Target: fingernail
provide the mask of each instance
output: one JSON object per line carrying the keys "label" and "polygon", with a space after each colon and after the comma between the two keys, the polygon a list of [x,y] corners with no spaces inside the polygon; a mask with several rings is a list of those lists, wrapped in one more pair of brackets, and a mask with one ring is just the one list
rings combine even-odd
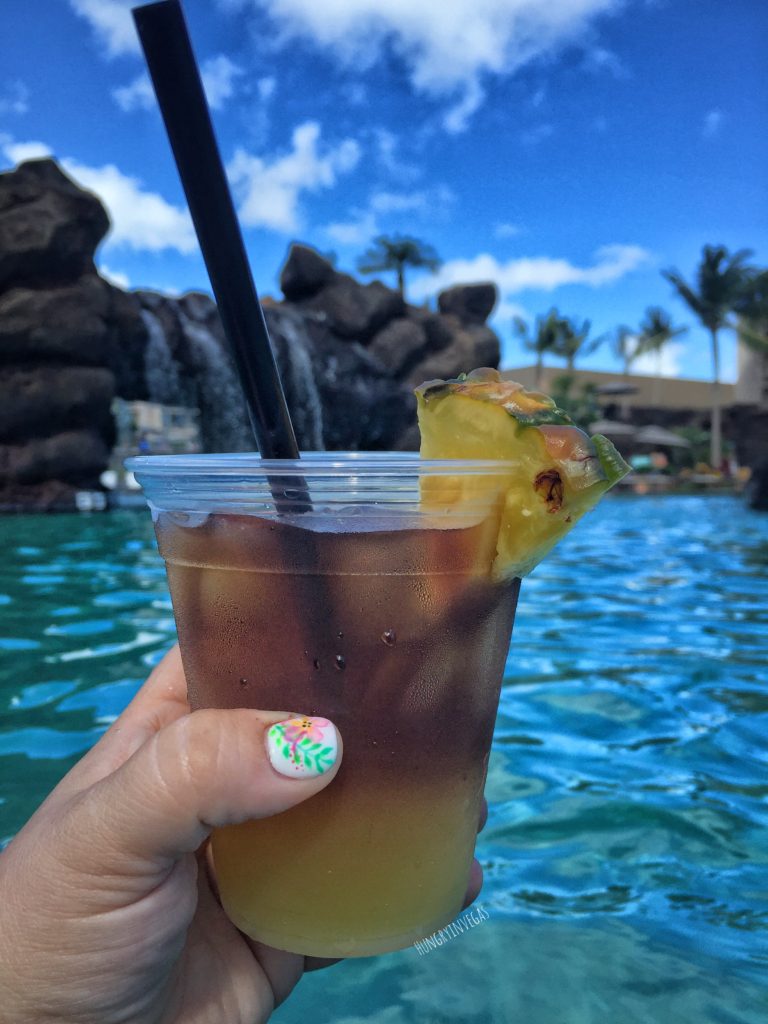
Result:
{"label": "fingernail", "polygon": [[317,777],[329,771],[336,761],[338,753],[338,741],[335,727],[331,721],[321,717],[304,716],[294,718],[274,724],[267,732],[267,748],[269,759],[274,769],[283,776],[302,779]]}

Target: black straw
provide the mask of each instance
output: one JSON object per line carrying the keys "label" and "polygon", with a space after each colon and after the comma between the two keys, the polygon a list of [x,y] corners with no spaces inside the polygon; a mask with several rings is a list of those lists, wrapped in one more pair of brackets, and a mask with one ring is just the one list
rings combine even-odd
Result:
{"label": "black straw", "polygon": [[[251,273],[233,203],[215,136],[205,95],[179,0],[163,0],[136,8],[132,12],[221,317],[243,390],[254,434],[263,459],[298,459],[299,451],[264,318]],[[292,483],[303,490],[304,480]]]}

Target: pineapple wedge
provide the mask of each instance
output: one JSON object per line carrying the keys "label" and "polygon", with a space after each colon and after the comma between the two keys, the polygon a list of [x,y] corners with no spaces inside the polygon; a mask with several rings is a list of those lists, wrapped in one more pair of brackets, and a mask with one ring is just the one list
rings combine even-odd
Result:
{"label": "pineapple wedge", "polygon": [[446,507],[477,496],[477,487],[495,488],[500,519],[493,573],[498,579],[526,576],[583,515],[630,469],[612,443],[601,434],[590,438],[546,395],[530,392],[517,382],[502,380],[497,370],[483,368],[449,381],[431,380],[416,388],[422,459],[492,459],[510,462],[509,475],[502,481],[482,482],[482,478],[435,477],[425,480],[421,498],[428,507]]}

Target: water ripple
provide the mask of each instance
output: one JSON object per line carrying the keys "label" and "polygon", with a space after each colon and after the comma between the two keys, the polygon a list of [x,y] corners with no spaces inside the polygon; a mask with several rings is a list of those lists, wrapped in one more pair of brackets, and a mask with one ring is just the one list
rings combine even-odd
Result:
{"label": "water ripple", "polygon": [[[336,967],[332,988],[321,972],[306,979],[296,996],[277,1012],[275,1022],[297,1024],[310,1016],[321,1024],[448,1022],[552,1024],[692,1024],[763,1024],[768,1017],[768,695],[764,682],[768,647],[768,517],[750,513],[734,498],[651,498],[606,500],[524,584],[502,695],[487,785],[491,814],[478,851],[487,878],[481,901],[491,919],[422,960],[414,950]],[[6,560],[0,575],[0,839],[11,835],[59,777],[125,705],[174,636],[171,608],[148,516],[128,514],[4,520]]]}

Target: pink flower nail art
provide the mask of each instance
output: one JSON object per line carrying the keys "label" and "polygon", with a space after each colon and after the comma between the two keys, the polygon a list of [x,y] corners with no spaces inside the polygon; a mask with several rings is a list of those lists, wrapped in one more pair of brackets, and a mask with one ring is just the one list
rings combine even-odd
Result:
{"label": "pink flower nail art", "polygon": [[273,766],[280,774],[290,777],[309,778],[323,774],[330,769],[335,762],[338,752],[338,743],[335,726],[328,720],[321,717],[305,716],[274,724],[269,730],[267,736],[268,755]]}

